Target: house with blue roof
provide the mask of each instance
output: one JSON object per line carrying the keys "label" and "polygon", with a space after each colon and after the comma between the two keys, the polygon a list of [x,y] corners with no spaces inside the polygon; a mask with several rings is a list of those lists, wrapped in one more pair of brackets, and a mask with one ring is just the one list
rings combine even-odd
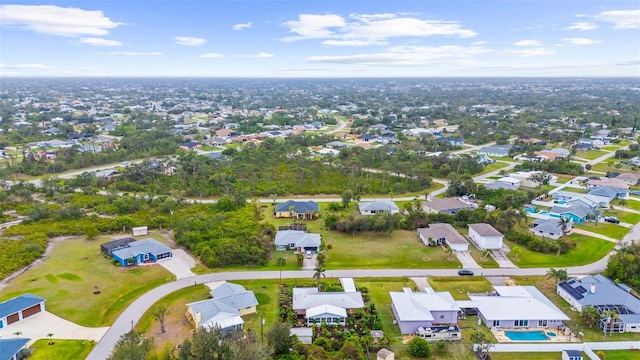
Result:
{"label": "house with blue roof", "polygon": [[26,338],[19,339],[0,339],[0,359],[5,360],[18,360],[24,358],[19,355],[22,349],[27,349],[26,345],[30,339]]}
{"label": "house with blue roof", "polygon": [[29,294],[24,294],[0,303],[0,328],[3,328],[20,321],[35,314],[45,311],[45,299],[35,295]]}
{"label": "house with blue roof", "polygon": [[624,188],[612,186],[601,186],[590,189],[588,192],[591,195],[606,197],[612,200],[616,198],[623,198],[628,196],[629,190]]}
{"label": "house with blue roof", "polygon": [[581,203],[574,203],[569,204],[568,206],[563,206],[559,205],[553,206],[549,212],[551,217],[560,218],[568,217],[573,223],[581,224],[584,223],[593,212],[593,210],[587,206]]}
{"label": "house with blue roof", "polygon": [[123,267],[137,265],[147,262],[156,262],[159,260],[172,257],[172,250],[167,246],[151,238],[147,238],[136,241],[134,241],[123,244],[121,248],[111,251],[112,258],[123,266]]}
{"label": "house with blue roof", "polygon": [[319,211],[319,207],[317,202],[311,201],[299,201],[289,200],[289,201],[282,203],[277,204],[275,207],[275,212],[274,214],[276,218],[290,218],[297,219],[312,220],[316,218]]}
{"label": "house with blue roof", "polygon": [[[604,316],[600,323],[600,329],[619,333],[628,332],[640,332],[640,299],[634,295],[631,288],[625,284],[617,283],[600,274],[591,276],[587,276],[581,279],[571,279],[565,280],[557,284],[557,294],[570,304],[572,307],[581,312],[587,306],[593,306]],[[618,319],[614,319],[613,324],[607,324],[606,314],[611,311],[615,311],[617,315]]]}

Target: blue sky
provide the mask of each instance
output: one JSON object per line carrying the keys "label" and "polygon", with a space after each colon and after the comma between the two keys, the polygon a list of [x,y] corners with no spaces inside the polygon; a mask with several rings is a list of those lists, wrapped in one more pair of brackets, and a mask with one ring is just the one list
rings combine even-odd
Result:
{"label": "blue sky", "polygon": [[200,77],[440,77],[577,76],[581,77],[640,76],[640,0],[599,1],[595,0],[494,0],[341,0],[203,0],[17,1],[5,0],[0,7],[0,76],[177,76]]}

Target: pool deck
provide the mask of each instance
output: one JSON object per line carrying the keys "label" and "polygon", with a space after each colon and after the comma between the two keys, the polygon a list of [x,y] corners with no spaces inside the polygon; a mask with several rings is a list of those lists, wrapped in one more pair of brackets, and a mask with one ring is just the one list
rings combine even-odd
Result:
{"label": "pool deck", "polygon": [[[581,342],[576,336],[573,336],[567,331],[566,335],[564,331],[555,329],[547,328],[527,328],[525,329],[491,329],[492,334],[494,335],[498,343],[521,343],[525,342],[538,343],[549,343],[551,342],[556,343]],[[548,335],[549,340],[539,340],[535,341],[525,340],[513,340],[506,336],[505,331],[541,331],[545,333],[553,333],[557,335],[554,337],[549,337]]]}

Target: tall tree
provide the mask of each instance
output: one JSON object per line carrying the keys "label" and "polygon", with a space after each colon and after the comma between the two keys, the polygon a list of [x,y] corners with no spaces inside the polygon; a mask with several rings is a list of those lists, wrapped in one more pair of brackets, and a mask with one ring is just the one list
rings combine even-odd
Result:
{"label": "tall tree", "polygon": [[165,322],[166,318],[172,310],[165,305],[167,304],[158,304],[158,305],[154,307],[151,311],[151,316],[152,314],[153,318],[159,321],[161,333],[165,333]]}
{"label": "tall tree", "polygon": [[178,359],[183,360],[225,360],[231,358],[231,351],[227,342],[225,342],[220,330],[215,328],[208,330],[202,327],[199,327],[194,331],[191,339],[186,339],[183,343],[178,354]]}
{"label": "tall tree", "polygon": [[268,344],[273,350],[276,356],[288,353],[291,346],[292,342],[290,334],[290,330],[291,326],[287,323],[276,321],[269,330],[267,334],[267,338]]}
{"label": "tall tree", "polygon": [[131,331],[121,336],[109,357],[108,360],[136,360],[145,359],[148,354],[154,349],[154,343],[152,338],[147,338],[142,334]]}

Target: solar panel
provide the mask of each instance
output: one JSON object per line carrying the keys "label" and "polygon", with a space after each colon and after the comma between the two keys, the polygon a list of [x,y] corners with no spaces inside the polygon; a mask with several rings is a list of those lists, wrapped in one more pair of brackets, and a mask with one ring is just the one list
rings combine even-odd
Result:
{"label": "solar panel", "polygon": [[563,282],[558,285],[573,297],[577,300],[584,298],[584,297],[580,292],[575,289],[568,283]]}
{"label": "solar panel", "polygon": [[581,293],[586,293],[587,291],[581,284],[574,289]]}
{"label": "solar panel", "polygon": [[576,280],[574,279],[572,279],[567,282],[568,284],[572,284],[576,282]]}

